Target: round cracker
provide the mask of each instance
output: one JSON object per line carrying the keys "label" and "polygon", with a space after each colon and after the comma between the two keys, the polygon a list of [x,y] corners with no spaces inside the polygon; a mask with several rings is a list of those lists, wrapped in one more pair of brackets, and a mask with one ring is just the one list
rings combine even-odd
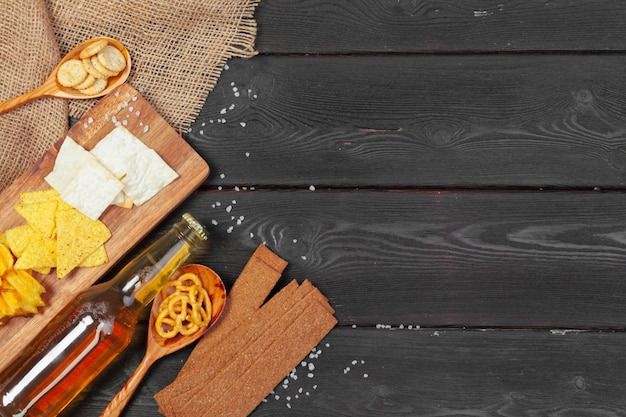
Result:
{"label": "round cracker", "polygon": [[93,65],[91,61],[91,58],[86,58],[82,60],[82,64],[87,72],[94,77],[98,79],[104,79],[108,78],[108,76],[98,71]]}
{"label": "round cracker", "polygon": [[83,66],[81,61],[77,59],[70,59],[64,63],[60,66],[57,72],[57,79],[59,83],[63,86],[68,87],[73,87],[83,82],[87,77],[87,72]]}
{"label": "round cracker", "polygon": [[97,71],[102,74],[108,77],[111,77],[116,75],[119,73],[110,70],[105,67],[100,63],[97,55],[90,58],[91,62],[91,63],[96,70]]}
{"label": "round cracker", "polygon": [[88,74],[85,80],[81,83],[75,86],[74,88],[78,90],[82,90],[90,87],[95,84],[95,83],[97,79],[93,76],[94,75]]}
{"label": "round cracker", "polygon": [[91,86],[85,89],[78,90],[83,94],[88,95],[95,95],[101,93],[106,87],[108,83],[106,79],[96,79],[95,83]]}
{"label": "round cracker", "polygon": [[88,58],[94,55],[95,55],[108,45],[108,44],[107,40],[103,39],[101,39],[97,41],[93,43],[92,43],[86,47],[80,52],[79,57],[82,59]]}
{"label": "round cracker", "polygon": [[107,69],[113,72],[118,73],[122,71],[126,66],[126,60],[122,52],[116,48],[110,45],[106,45],[102,50],[97,53],[98,61]]}

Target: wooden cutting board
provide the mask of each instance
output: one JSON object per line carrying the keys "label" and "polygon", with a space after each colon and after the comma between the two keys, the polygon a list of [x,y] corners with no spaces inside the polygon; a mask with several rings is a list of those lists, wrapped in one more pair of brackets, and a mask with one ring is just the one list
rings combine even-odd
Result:
{"label": "wooden cutting board", "polygon": [[[59,280],[54,273],[47,275],[36,275],[47,290],[43,298],[47,305],[35,316],[7,318],[0,327],[0,370],[6,368],[54,316],[65,305],[78,293],[98,280],[139,242],[208,177],[209,166],[164,119],[150,105],[139,93],[128,84],[124,84],[107,95],[70,129],[67,135],[89,150],[120,123],[155,151],[179,174],[178,178],[143,205],[129,209],[110,206],[100,218],[112,232],[112,237],[105,245],[110,261],[103,266],[92,268],[78,268]],[[55,158],[64,138],[61,138],[44,156],[0,195],[0,232],[25,223],[24,219],[15,211],[14,206],[19,203],[19,193],[51,188],[44,179],[54,166]]]}

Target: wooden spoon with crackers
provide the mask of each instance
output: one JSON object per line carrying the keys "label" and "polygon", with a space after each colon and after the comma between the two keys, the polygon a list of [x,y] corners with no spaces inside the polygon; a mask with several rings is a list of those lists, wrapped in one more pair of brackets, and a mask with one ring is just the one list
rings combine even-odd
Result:
{"label": "wooden spoon with crackers", "polygon": [[130,72],[131,66],[131,59],[128,51],[119,41],[108,37],[96,37],[83,42],[71,50],[58,64],[43,84],[39,87],[32,91],[0,103],[0,114],[42,97],[56,97],[74,99],[88,99],[103,96],[119,85],[125,82]]}

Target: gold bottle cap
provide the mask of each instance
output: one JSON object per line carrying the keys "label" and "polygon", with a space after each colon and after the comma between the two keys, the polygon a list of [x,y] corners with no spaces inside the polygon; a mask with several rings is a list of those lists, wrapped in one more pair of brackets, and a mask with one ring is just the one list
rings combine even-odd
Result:
{"label": "gold bottle cap", "polygon": [[184,213],[182,216],[189,226],[189,227],[193,229],[196,234],[200,236],[204,241],[208,240],[208,233],[203,225],[193,216],[189,213]]}

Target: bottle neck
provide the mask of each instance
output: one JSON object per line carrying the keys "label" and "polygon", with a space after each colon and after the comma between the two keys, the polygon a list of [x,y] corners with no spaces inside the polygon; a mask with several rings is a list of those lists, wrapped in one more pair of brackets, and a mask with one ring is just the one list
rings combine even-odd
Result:
{"label": "bottle neck", "polygon": [[185,215],[182,220],[178,222],[163,236],[146,249],[137,257],[121,270],[110,282],[111,286],[122,293],[124,306],[142,308],[150,303],[172,275],[189,257],[193,251],[203,245],[207,238],[206,231],[191,215]]}

